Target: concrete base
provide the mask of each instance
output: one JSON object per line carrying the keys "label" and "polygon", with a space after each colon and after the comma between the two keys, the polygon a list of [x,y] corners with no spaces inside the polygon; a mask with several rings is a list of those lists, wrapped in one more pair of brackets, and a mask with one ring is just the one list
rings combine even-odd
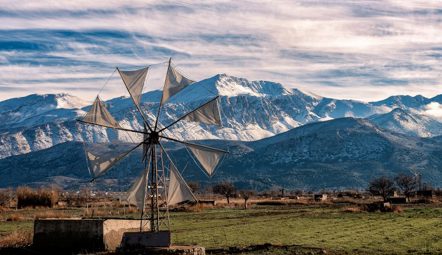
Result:
{"label": "concrete base", "polygon": [[34,221],[34,227],[33,248],[40,250],[45,250],[58,251],[62,253],[81,251],[114,251],[121,243],[124,232],[138,232],[140,229],[140,220],[112,219],[40,219]]}
{"label": "concrete base", "polygon": [[117,252],[119,254],[123,254],[128,255],[133,254],[142,255],[140,254],[153,255],[166,255],[164,254],[171,255],[205,255],[205,249],[204,247],[196,246],[171,246],[169,247],[147,247],[142,249],[132,250],[128,250],[118,249]]}
{"label": "concrete base", "polygon": [[147,247],[170,247],[171,243],[171,235],[170,231],[161,231],[157,232],[128,232],[123,234],[121,245],[122,250],[130,250],[143,249]]}

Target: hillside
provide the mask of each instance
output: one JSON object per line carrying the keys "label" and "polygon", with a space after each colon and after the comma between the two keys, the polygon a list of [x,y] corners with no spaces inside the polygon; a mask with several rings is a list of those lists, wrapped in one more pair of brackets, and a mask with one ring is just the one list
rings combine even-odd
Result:
{"label": "hillside", "polygon": [[[222,148],[228,148],[230,153],[224,160],[213,178],[209,179],[199,170],[185,149],[168,145],[171,155],[182,168],[187,165],[183,174],[187,180],[196,180],[204,184],[212,183],[226,179],[235,182],[237,186],[258,189],[277,187],[283,187],[288,189],[365,188],[369,180],[382,175],[394,176],[401,172],[408,173],[410,168],[422,172],[424,181],[437,185],[442,182],[442,142],[438,139],[418,138],[380,129],[368,120],[351,118],[342,118],[333,120],[308,124],[269,138],[251,142],[219,140],[199,141]],[[44,150],[0,160],[1,187],[29,184],[55,183],[66,188],[77,188],[88,184],[88,172],[81,143],[69,142]],[[139,173],[141,167],[139,163],[140,153],[136,151],[118,165],[94,185],[105,189],[124,190],[130,185],[130,181]]]}

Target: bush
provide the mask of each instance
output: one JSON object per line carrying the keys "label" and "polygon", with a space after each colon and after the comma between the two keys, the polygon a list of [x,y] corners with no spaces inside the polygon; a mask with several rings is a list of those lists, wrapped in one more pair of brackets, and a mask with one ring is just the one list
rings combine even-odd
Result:
{"label": "bush", "polygon": [[58,191],[51,189],[40,189],[34,190],[28,187],[19,187],[16,192],[17,194],[17,208],[31,207],[35,207],[39,206],[46,207],[53,207],[58,201]]}
{"label": "bush", "polygon": [[347,207],[343,209],[344,212],[353,213],[357,213],[362,212],[361,208],[359,207]]}
{"label": "bush", "polygon": [[11,194],[10,190],[3,190],[1,191],[0,192],[0,207],[4,207],[9,206],[9,203],[11,199]]}
{"label": "bush", "polygon": [[23,216],[18,214],[14,214],[10,215],[10,216],[6,218],[6,221],[20,221],[24,220]]}
{"label": "bush", "polygon": [[33,243],[32,242],[32,232],[28,231],[15,231],[6,235],[0,236],[0,248],[5,247],[21,247],[28,246]]}
{"label": "bush", "polygon": [[44,212],[40,212],[35,215],[35,219],[39,219],[54,218],[69,218],[69,215],[62,211],[46,211]]}

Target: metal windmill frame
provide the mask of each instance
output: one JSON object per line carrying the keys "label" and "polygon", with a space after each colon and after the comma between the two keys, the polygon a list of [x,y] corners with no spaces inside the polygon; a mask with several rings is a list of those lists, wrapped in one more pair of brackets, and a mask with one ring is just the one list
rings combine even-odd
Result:
{"label": "metal windmill frame", "polygon": [[[143,221],[147,221],[151,224],[149,231],[153,232],[157,232],[161,230],[170,230],[169,213],[169,208],[167,198],[167,187],[166,172],[167,168],[165,163],[165,159],[176,168],[170,156],[162,144],[163,140],[197,148],[225,154],[227,151],[174,138],[165,134],[170,128],[192,114],[203,108],[208,104],[217,101],[220,96],[216,96],[192,110],[186,113],[166,126],[161,125],[159,121],[161,111],[163,107],[164,91],[159,105],[153,126],[140,108],[139,101],[130,90],[130,86],[123,80],[124,84],[130,95],[135,106],[136,110],[143,120],[143,130],[139,130],[110,125],[89,120],[77,119],[80,123],[140,134],[143,136],[143,140],[135,146],[123,154],[117,161],[121,160],[139,147],[143,147],[142,161],[144,164],[144,173],[147,180],[144,195],[143,208],[141,208],[140,225],[140,231],[143,231]],[[171,72],[171,59],[169,60],[167,73]],[[121,74],[120,68],[116,68],[117,71]]]}

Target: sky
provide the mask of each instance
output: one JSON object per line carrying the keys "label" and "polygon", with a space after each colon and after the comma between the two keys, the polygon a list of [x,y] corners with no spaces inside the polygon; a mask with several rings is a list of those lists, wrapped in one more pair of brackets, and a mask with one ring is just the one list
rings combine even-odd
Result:
{"label": "sky", "polygon": [[119,90],[105,84],[109,77],[112,82],[119,82],[119,77],[113,72],[116,66],[126,70],[152,65],[150,80],[146,86],[147,90],[160,89],[169,57],[180,71],[193,80],[200,80],[222,73],[252,80],[267,80],[281,83],[288,88],[296,88],[322,96],[372,101],[399,94],[434,96],[442,93],[442,0],[359,0],[225,1],[221,0],[205,1],[95,1],[87,0],[65,1],[41,0],[35,1],[0,0],[0,100],[32,94],[67,93],[92,100],[103,86],[109,97],[118,96]]}

